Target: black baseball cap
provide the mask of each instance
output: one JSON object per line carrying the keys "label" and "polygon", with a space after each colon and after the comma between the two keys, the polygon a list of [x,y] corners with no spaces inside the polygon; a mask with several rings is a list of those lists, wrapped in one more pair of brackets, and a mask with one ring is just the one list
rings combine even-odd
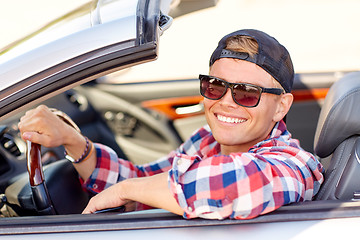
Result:
{"label": "black baseball cap", "polygon": [[[279,43],[276,39],[265,33],[261,31],[252,29],[245,29],[243,30],[236,31],[225,36],[220,40],[217,47],[213,53],[210,59],[210,66],[212,66],[217,59],[224,58],[233,58],[248,61],[254,63],[262,68],[267,72],[279,82],[286,92],[291,92],[293,84],[294,78],[294,71],[292,61],[290,57],[289,53],[285,47]],[[251,57],[248,53],[242,52],[237,52],[226,49],[226,40],[233,36],[248,36],[252,38],[257,41],[258,45],[258,53]]]}

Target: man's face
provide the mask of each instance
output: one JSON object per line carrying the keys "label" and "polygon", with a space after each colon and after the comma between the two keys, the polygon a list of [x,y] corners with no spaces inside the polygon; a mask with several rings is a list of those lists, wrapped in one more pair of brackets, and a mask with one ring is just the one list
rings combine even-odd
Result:
{"label": "man's face", "polygon": [[[266,93],[262,93],[258,106],[251,108],[246,108],[235,103],[231,95],[231,91],[229,88],[226,94],[221,99],[217,100],[204,99],[205,114],[208,123],[216,140],[221,144],[222,154],[228,154],[231,152],[247,152],[250,147],[259,142],[267,138],[275,123],[281,120],[283,115],[279,115],[281,100],[281,96]],[[210,69],[210,75],[232,83],[248,83],[268,88],[276,88],[277,86],[273,81],[271,75],[255,64],[246,61],[228,58],[223,58],[216,61]]]}

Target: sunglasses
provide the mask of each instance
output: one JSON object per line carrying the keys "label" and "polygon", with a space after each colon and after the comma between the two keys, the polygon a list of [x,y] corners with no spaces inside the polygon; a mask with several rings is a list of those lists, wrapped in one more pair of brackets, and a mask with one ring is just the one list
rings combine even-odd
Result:
{"label": "sunglasses", "polygon": [[230,88],[234,102],[241,106],[246,107],[256,107],[260,100],[262,93],[268,93],[277,95],[281,95],[285,90],[278,88],[265,88],[258,86],[250,84],[244,83],[231,83],[216,77],[211,76],[207,75],[199,75],[200,83],[200,89],[201,95],[205,97],[212,100],[218,100],[222,98],[226,93],[228,88]]}

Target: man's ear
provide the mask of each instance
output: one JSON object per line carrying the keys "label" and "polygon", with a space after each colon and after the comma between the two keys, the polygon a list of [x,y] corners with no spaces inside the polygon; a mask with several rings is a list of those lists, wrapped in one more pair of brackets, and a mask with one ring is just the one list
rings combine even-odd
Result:
{"label": "man's ear", "polygon": [[273,119],[275,123],[281,120],[285,117],[289,110],[292,104],[293,100],[293,95],[290,93],[285,93],[280,96],[281,98],[277,109]]}

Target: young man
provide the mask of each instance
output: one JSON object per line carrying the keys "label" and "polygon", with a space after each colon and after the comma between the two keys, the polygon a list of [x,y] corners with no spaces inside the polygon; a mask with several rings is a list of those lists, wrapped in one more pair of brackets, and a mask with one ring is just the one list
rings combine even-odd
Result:
{"label": "young man", "polygon": [[232,33],[221,39],[210,60],[210,75],[200,75],[200,89],[204,99],[205,113],[208,125],[200,129],[178,148],[167,156],[153,163],[141,166],[135,166],[130,162],[118,158],[113,150],[99,144],[93,144],[73,129],[61,121],[43,105],[26,113],[19,124],[23,139],[32,141],[48,147],[64,145],[69,159],[76,159],[74,165],[89,190],[98,194],[91,199],[83,213],[91,213],[101,209],[125,205],[127,210],[134,208],[140,209],[146,206],[165,209],[188,218],[200,217],[218,219],[228,218],[242,219],[251,218],[270,212],[287,203],[310,200],[318,191],[323,179],[323,168],[313,155],[303,150],[287,130],[284,119],[293,101],[291,92],[294,76],[293,66],[288,51],[272,37],[260,31],[254,30],[241,30]]}

